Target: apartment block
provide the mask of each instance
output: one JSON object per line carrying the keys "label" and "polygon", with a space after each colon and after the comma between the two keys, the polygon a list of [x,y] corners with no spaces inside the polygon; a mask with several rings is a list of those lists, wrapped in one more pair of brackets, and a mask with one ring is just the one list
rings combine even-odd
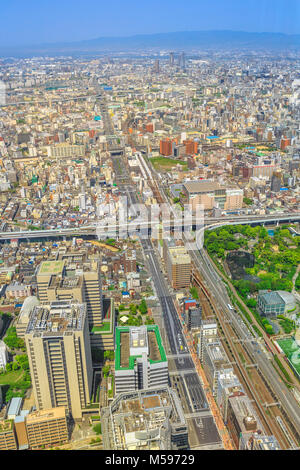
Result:
{"label": "apartment block", "polygon": [[83,145],[76,145],[62,144],[58,144],[56,145],[47,147],[47,151],[48,157],[64,158],[80,156],[84,156],[85,152],[85,146]]}

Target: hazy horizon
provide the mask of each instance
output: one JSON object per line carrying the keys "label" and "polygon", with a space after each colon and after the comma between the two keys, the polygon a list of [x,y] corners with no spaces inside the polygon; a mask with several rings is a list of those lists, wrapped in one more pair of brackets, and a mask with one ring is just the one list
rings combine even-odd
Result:
{"label": "hazy horizon", "polygon": [[130,0],[126,3],[120,0],[116,0],[110,3],[93,0],[88,0],[84,4],[79,0],[67,0],[61,1],[55,0],[40,2],[36,0],[30,0],[26,3],[19,0],[14,0],[1,6],[1,14],[0,47],[7,47],[29,46],[65,42],[76,42],[101,38],[128,37],[138,35],[147,35],[180,32],[205,31],[227,31],[257,33],[271,33],[300,34],[300,6],[298,0],[246,0],[242,2],[238,0],[215,0],[213,4],[205,0],[189,0],[184,2],[180,0],[154,0],[149,4],[143,4],[136,0]]}

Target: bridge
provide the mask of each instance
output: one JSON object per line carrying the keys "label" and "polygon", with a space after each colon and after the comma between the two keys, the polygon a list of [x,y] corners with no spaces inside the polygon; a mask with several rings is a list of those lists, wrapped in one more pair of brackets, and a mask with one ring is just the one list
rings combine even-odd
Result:
{"label": "bridge", "polygon": [[[109,236],[110,231],[115,232],[119,231],[119,235],[134,231],[138,233],[142,230],[147,230],[150,237],[153,229],[157,230],[157,226],[162,222],[154,221],[140,221],[136,219],[123,224],[117,224],[117,223],[105,225],[105,221],[99,221],[99,225],[92,225],[80,227],[66,228],[62,228],[47,230],[22,231],[14,232],[0,232],[0,241],[15,239],[26,239],[51,238],[72,237],[93,236],[99,238]],[[300,222],[300,214],[291,213],[274,216],[244,216],[227,219],[223,217],[219,218],[207,218],[203,221],[204,229],[209,230],[215,228],[216,224],[219,227],[227,225],[241,225],[246,224],[250,225],[271,224]],[[164,230],[171,230],[176,228],[185,229],[181,220],[178,224],[176,220],[163,221],[163,226]],[[190,228],[196,229],[197,227],[190,224]]]}

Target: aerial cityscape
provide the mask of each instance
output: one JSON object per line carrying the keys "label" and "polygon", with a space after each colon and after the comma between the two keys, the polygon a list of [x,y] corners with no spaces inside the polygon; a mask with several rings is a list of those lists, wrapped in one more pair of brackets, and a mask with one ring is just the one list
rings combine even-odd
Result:
{"label": "aerial cityscape", "polygon": [[[180,463],[195,464],[197,451],[237,450],[300,450],[300,21],[281,19],[271,27],[264,18],[256,25],[250,13],[237,28],[238,16],[247,12],[248,0],[238,7],[236,0],[228,0],[228,14],[208,27],[192,18],[190,28],[184,28],[192,7],[175,0],[173,7],[182,9],[182,28],[178,19],[164,31],[160,21],[150,30],[153,11],[146,22],[140,9],[128,24],[138,2],[132,0],[123,21],[121,2],[105,7],[96,35],[93,17],[89,26],[84,15],[81,37],[58,20],[56,37],[38,8],[36,37],[31,30],[26,40],[10,38],[6,24],[0,36],[0,450],[55,450],[114,452],[112,462],[137,467],[139,451],[149,451],[150,464],[166,463],[160,452],[176,451]],[[101,10],[101,2],[90,1],[90,16]],[[192,2],[196,17],[207,1]],[[121,8],[114,28],[109,26],[114,9]],[[7,26],[14,13],[6,5]],[[76,1],[73,9],[80,15],[82,2]],[[139,14],[142,22],[140,27],[133,25]],[[120,454],[133,459],[116,461]],[[29,27],[34,19],[23,16]],[[44,34],[37,23],[43,19]],[[52,8],[61,8],[55,0]]]}

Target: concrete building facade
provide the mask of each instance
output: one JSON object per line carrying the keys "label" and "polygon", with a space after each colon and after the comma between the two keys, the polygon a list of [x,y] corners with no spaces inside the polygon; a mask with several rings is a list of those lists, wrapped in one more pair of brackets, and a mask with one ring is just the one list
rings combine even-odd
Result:
{"label": "concrete building facade", "polygon": [[92,362],[86,308],[84,304],[78,304],[61,301],[57,301],[47,305],[35,307],[31,315],[30,320],[25,336],[25,340],[28,356],[36,405],[39,411],[62,406],[66,407],[68,414],[75,419],[81,419],[83,410],[90,404],[90,400],[92,384]]}

